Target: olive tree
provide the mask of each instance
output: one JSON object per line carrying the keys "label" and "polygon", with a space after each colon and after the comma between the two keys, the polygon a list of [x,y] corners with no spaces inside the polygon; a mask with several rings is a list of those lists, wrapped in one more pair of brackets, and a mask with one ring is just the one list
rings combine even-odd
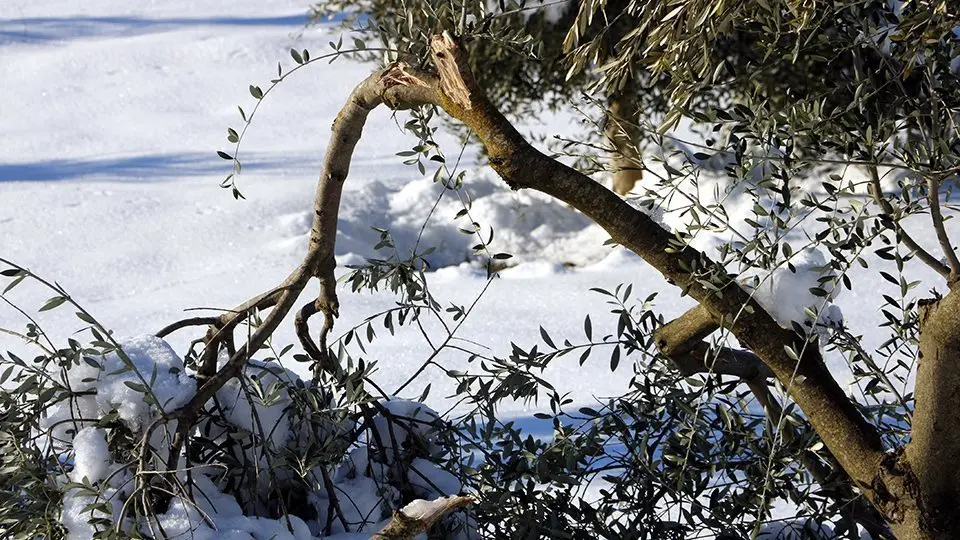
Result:
{"label": "olive tree", "polygon": [[[604,227],[615,242],[635,252],[700,304],[695,310],[656,329],[654,341],[662,356],[676,360],[692,353],[703,361],[702,340],[720,327],[747,349],[709,348],[704,369],[713,374],[728,368],[741,375],[747,366],[758,395],[765,392],[755,377],[774,379],[824,445],[821,456],[803,456],[811,473],[826,480],[842,474],[847,485],[837,496],[864,499],[892,532],[899,538],[949,538],[957,535],[960,480],[950,458],[957,455],[960,432],[950,427],[958,404],[956,295],[950,292],[960,274],[960,262],[945,228],[951,182],[958,169],[955,123],[958,100],[956,15],[948,2],[895,4],[867,1],[839,5],[823,2],[629,2],[622,7],[590,0],[582,2],[566,40],[572,65],[598,70],[599,85],[614,90],[637,68],[665,78],[668,112],[656,126],[640,121],[638,127],[665,136],[683,118],[709,127],[723,138],[708,140],[694,158],[702,162],[718,154],[730,158],[725,170],[735,179],[751,179],[760,191],[773,194],[774,207],[756,211],[772,223],[722,250],[718,261],[689,246],[692,230],[671,232],[588,177],[533,148],[503,116],[471,69],[471,52],[462,39],[448,33],[430,38],[432,69],[395,62],[359,87],[347,108],[383,102],[392,107],[434,106],[468,126],[484,145],[491,165],[512,189],[536,189],[563,200]],[[873,396],[873,407],[853,401],[826,367],[822,347],[809,328],[776,320],[731,270],[789,264],[795,251],[781,233],[794,225],[796,205],[831,213],[817,218],[828,225],[814,234],[810,242],[830,250],[833,279],[846,284],[849,264],[870,264],[863,254],[867,248],[896,263],[900,278],[884,274],[901,289],[901,298],[885,297],[892,337],[875,353],[863,350],[848,329],[836,332],[829,345],[848,354],[856,373],[873,375],[872,388],[883,387],[895,398]],[[944,289],[923,300],[911,299],[908,292],[919,283],[908,278],[905,262],[916,257],[942,276]],[[867,177],[862,184],[835,174],[821,181],[823,196],[807,190],[797,201],[798,186],[812,181],[809,172],[817,164],[861,168]],[[928,214],[941,256],[909,234],[900,221],[914,213]],[[638,18],[634,26],[611,46],[603,29],[612,28],[624,14]],[[691,202],[700,228],[717,228],[716,208]],[[696,166],[683,170],[668,166],[662,189],[675,184]],[[764,72],[801,83],[795,87],[765,83]],[[898,191],[883,190],[883,176],[897,173]],[[917,376],[912,391],[897,391],[891,375],[909,388],[912,374]],[[340,115],[334,131],[350,129],[350,115]],[[321,184],[318,203],[333,199]],[[813,293],[828,296],[830,287],[811,287]],[[605,26],[597,33],[585,31],[599,20]],[[333,222],[319,236],[335,236]],[[598,65],[599,51],[613,51]],[[869,195],[877,209],[868,209],[864,195]],[[892,362],[878,363],[874,355],[884,355]],[[330,306],[329,292],[320,302]]]}
{"label": "olive tree", "polygon": [[[210,429],[219,392],[260,366],[251,357],[272,347],[271,336],[290,314],[314,380],[285,388],[309,425],[321,432],[295,451],[322,465],[316,478],[291,474],[269,482],[266,510],[253,503],[250,511],[291,520],[308,512],[292,504],[304,494],[328,493],[320,510],[324,531],[352,531],[325,473],[362,439],[388,478],[407,479],[404,464],[427,458],[458,473],[469,498],[453,499],[437,513],[475,502],[457,531],[494,537],[627,538],[747,537],[770,533],[773,503],[788,502],[796,535],[849,537],[944,539],[960,537],[960,472],[951,460],[960,454],[960,363],[959,262],[948,231],[952,182],[960,168],[955,122],[960,96],[955,12],[946,1],[913,3],[768,0],[755,2],[583,0],[564,35],[565,64],[602,96],[621,89],[626,79],[657,81],[636,90],[641,99],[662,105],[622,120],[658,148],[648,169],[655,179],[637,200],[624,200],[589,175],[532,146],[500,109],[508,101],[479,74],[490,40],[499,37],[515,52],[530,42],[525,33],[492,33],[496,21],[451,4],[434,9],[430,36],[384,25],[392,41],[386,62],[357,85],[334,121],[313,203],[315,213],[307,255],[282,283],[222,314],[174,322],[157,335],[206,326],[186,364],[197,388],[154,422],[169,435],[162,452],[116,425],[111,443],[133,459],[137,489],[128,510],[148,515],[192,494],[181,460],[227,461]],[[513,343],[508,357],[451,343],[472,306],[442,306],[427,287],[426,250],[369,260],[344,278],[353,290],[387,287],[402,297],[396,309],[371,315],[364,324],[331,338],[339,307],[334,257],[342,189],[367,116],[379,106],[410,113],[405,127],[416,139],[409,161],[435,163],[437,181],[446,191],[469,189],[469,179],[448,162],[433,137],[437,117],[459,124],[482,143],[490,166],[511,189],[534,189],[563,201],[600,225],[616,244],[637,254],[698,305],[672,321],[657,314],[656,299],[634,284],[596,292],[608,299],[614,321],[607,332],[587,316],[582,337],[555,338],[547,329]],[[390,458],[386,442],[359,438],[392,414],[368,377],[370,366],[350,353],[375,338],[372,323],[413,326],[421,315],[450,321],[447,338],[433,347],[424,369],[445,349],[459,351],[478,363],[472,372],[445,371],[474,412],[456,419],[414,419],[444,433],[404,447],[409,454]],[[41,478],[64,463],[15,442],[28,436],[52,394],[72,401],[83,396],[13,357],[18,392],[0,394],[10,407],[3,419],[4,473],[18,478],[0,512],[6,527],[58,497]],[[594,407],[580,407],[539,374],[562,357],[593,363],[602,352],[612,369],[630,370],[629,391]],[[829,308],[831,297],[855,284],[854,266],[877,273],[894,291],[874,291],[886,340],[869,351],[860,336],[877,328],[851,328]],[[536,440],[495,414],[500,400],[537,398],[546,403],[554,436]],[[729,219],[724,197],[705,197],[695,188],[712,182],[753,203],[750,219]],[[78,365],[95,352],[72,341],[65,350],[49,346],[37,361],[53,367]],[[325,56],[292,50],[295,67],[275,79],[327,59],[373,52],[361,42],[349,50],[340,42]],[[86,311],[79,310],[103,356],[120,348]],[[568,144],[588,163],[616,146],[573,140]],[[784,314],[783,289],[809,297],[798,314]],[[705,133],[702,140],[679,140],[672,128],[682,121]],[[35,275],[4,260],[11,286]],[[75,303],[60,287],[43,281],[58,293],[43,309]],[[241,110],[244,130],[228,130],[228,140],[239,146],[252,117]],[[707,251],[694,246],[709,233],[728,240]],[[296,470],[303,457],[287,451],[280,471]],[[845,390],[838,379],[837,360],[845,361],[852,390]],[[401,480],[394,504],[417,493]],[[40,344],[45,336],[29,324],[23,338]],[[149,395],[149,373],[130,387]],[[480,230],[465,204],[466,233]],[[250,86],[257,106],[271,90]],[[416,532],[434,524],[437,514],[413,524]],[[26,532],[24,538],[47,530],[42,519]],[[493,264],[506,257],[477,245]],[[382,231],[379,247],[393,248],[389,231]],[[329,425],[343,426],[344,437],[329,437]],[[305,303],[300,298],[312,282],[319,286]],[[237,152],[219,154],[240,169]],[[223,183],[239,196],[232,174]],[[679,214],[667,226],[661,213]],[[917,235],[921,222],[932,235]]]}

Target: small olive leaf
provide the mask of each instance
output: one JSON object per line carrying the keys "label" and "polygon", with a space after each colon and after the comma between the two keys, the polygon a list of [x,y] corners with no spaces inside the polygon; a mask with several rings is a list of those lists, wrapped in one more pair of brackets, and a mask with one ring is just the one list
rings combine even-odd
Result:
{"label": "small olive leaf", "polygon": [[63,304],[68,298],[61,296],[57,296],[48,300],[38,311],[46,311],[54,309]]}
{"label": "small olive leaf", "polygon": [[299,52],[295,49],[291,49],[291,55],[295,62],[298,64],[302,65],[304,62],[303,58]]}
{"label": "small olive leaf", "polygon": [[233,156],[222,151],[217,151],[217,155],[221,158],[225,160],[234,160]]}
{"label": "small olive leaf", "polygon": [[146,388],[144,385],[130,381],[124,381],[124,384],[128,387],[137,392],[146,393]]}
{"label": "small olive leaf", "polygon": [[254,85],[250,85],[249,89],[250,93],[254,98],[259,100],[263,98],[263,92],[259,87]]}

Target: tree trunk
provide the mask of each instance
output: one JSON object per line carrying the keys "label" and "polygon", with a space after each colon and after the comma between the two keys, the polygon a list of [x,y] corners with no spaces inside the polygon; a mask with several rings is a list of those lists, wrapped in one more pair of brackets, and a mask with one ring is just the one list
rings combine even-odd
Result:
{"label": "tree trunk", "polygon": [[620,195],[624,195],[630,192],[642,177],[642,162],[638,147],[639,131],[635,125],[638,118],[638,98],[636,88],[632,80],[620,91],[610,97],[608,113],[605,128],[605,134],[614,147],[615,152],[611,154],[611,163],[613,174],[613,190]]}
{"label": "tree trunk", "polygon": [[911,438],[900,465],[918,493],[915,504],[903,508],[905,500],[891,503],[887,513],[893,518],[903,515],[902,522],[893,525],[893,530],[901,540],[926,539],[960,539],[960,295],[954,292],[921,307],[921,318],[920,356],[915,387],[915,409],[911,429]]}

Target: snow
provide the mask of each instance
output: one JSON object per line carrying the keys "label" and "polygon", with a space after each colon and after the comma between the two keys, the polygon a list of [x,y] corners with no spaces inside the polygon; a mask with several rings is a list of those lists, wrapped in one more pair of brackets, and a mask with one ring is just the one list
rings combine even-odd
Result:
{"label": "snow", "polygon": [[[241,125],[236,106],[251,107],[248,84],[264,84],[275,72],[277,60],[289,66],[289,47],[320,52],[337,32],[331,25],[304,30],[306,4],[300,0],[177,0],[138,2],[123,0],[0,1],[0,70],[9,82],[0,105],[0,254],[60,283],[117,336],[150,334],[174,320],[198,314],[185,308],[227,309],[278,284],[303,257],[316,179],[332,121],[352,87],[372,68],[346,59],[310,67],[287,80],[265,101],[243,144],[244,173],[237,180],[247,200],[236,201],[217,185],[230,169],[214,152],[227,149],[226,128]],[[415,245],[438,247],[431,257],[430,290],[445,303],[469,304],[487,284],[485,269],[467,260],[477,239],[458,232],[454,216],[466,206],[485,233],[494,230],[493,252],[512,253],[514,266],[496,278],[461,329],[461,338],[491,347],[491,354],[507,355],[512,341],[532,346],[541,325],[555,337],[581,337],[584,312],[612,330],[616,322],[602,296],[588,291],[632,282],[637,299],[657,292],[656,309],[668,320],[694,305],[635,255],[603,244],[609,235],[564,205],[536,193],[510,191],[482,166],[475,150],[468,148],[461,163],[469,198],[462,199],[394,155],[417,144],[384,109],[371,114],[345,186],[336,251],[339,265],[354,264],[373,254],[378,234],[369,227],[389,228],[403,256]],[[135,369],[149,379],[157,365],[154,393],[166,412],[183,405],[197,389],[178,356],[199,333],[183,330],[162,341],[147,336],[120,341],[131,365],[115,353],[70,367],[67,376],[75,390],[96,388],[96,396],[79,396],[71,406],[83,417],[95,418],[114,410],[131,429],[140,430],[159,414],[128,383],[139,384]],[[871,259],[871,269],[851,269],[853,288],[823,307],[822,320],[837,322],[840,313],[870,351],[885,339],[879,292],[899,296],[899,290],[875,273],[894,265]],[[822,253],[800,250],[792,260],[796,273],[783,266],[760,278],[753,295],[783,323],[808,320],[804,308],[823,304],[808,291],[818,284]],[[188,532],[204,512],[217,513],[228,526],[217,532],[199,525],[191,532],[198,538],[261,538],[266,530],[304,539],[304,529],[246,518],[212,483],[203,491],[217,503],[198,509],[182,505],[158,518],[166,528]],[[45,424],[56,444],[72,443],[77,453],[71,480],[104,481],[114,463],[102,456],[103,430],[69,421],[69,404],[54,405]],[[390,394],[432,353],[417,329],[403,328],[369,346],[367,359],[379,361],[374,380]],[[629,377],[566,357],[555,362],[542,376],[580,405],[623,392]],[[370,456],[357,448],[335,478],[356,504],[347,510],[354,522],[384,518],[375,479],[365,475]],[[456,385],[444,371],[476,369],[463,356],[444,352],[434,360],[445,369],[428,368],[401,396],[416,397],[430,384],[427,407],[446,412]],[[353,294],[342,288],[337,332],[353,327],[371,314],[396,306],[389,292]],[[756,202],[740,187],[703,179],[697,193],[723,206],[732,223],[742,224]],[[64,498],[63,521],[75,539],[93,535],[81,512],[93,495],[76,489]],[[70,309],[39,313],[36,321],[60,344],[81,326]],[[562,114],[527,120],[524,129],[563,134],[577,130],[575,118]],[[281,399],[262,409],[277,429],[270,444],[287,444],[291,432]],[[41,305],[51,292],[22,286],[6,296],[27,309]],[[648,212],[677,231],[688,223],[677,202]],[[231,419],[239,427],[249,426],[250,401],[231,388]],[[922,295],[940,281],[914,260],[906,271],[921,283],[912,294]],[[923,216],[904,221],[908,231],[931,249],[937,246]],[[698,233],[693,245],[712,253],[736,235]],[[500,413],[525,420],[545,407],[535,403],[506,403]],[[26,322],[14,311],[0,305],[0,328],[20,328]],[[826,359],[843,386],[853,379],[843,359],[833,355]],[[432,481],[453,493],[455,480],[420,462]],[[0,332],[0,350],[26,351],[25,344]],[[460,148],[452,134],[438,135],[449,160]],[[273,339],[279,345],[297,342],[287,321]],[[387,406],[402,416],[427,412],[402,401]],[[128,487],[117,484],[104,488],[114,506]],[[440,202],[421,238],[420,228],[437,198]],[[428,323],[424,330],[436,337],[442,329]],[[960,233],[959,220],[950,220],[948,230]],[[292,372],[306,374],[306,366],[287,365]],[[650,174],[642,185],[659,190]]]}
{"label": "snow", "polygon": [[73,469],[70,473],[71,481],[80,483],[85,481],[91,484],[99,482],[105,478],[112,463],[106,439],[106,433],[103,429],[88,427],[80,430],[73,439],[73,448],[75,453]]}
{"label": "snow", "polygon": [[[837,276],[827,265],[826,258],[821,250],[814,248],[807,248],[796,253],[786,262],[767,272],[758,272],[751,276],[744,276],[743,281],[746,286],[752,289],[752,297],[782,325],[789,328],[792,322],[822,325],[838,324],[842,322],[842,311],[832,302],[842,290],[837,285]],[[811,322],[808,310],[818,314],[817,320]],[[821,289],[826,294],[816,295],[811,289]]]}
{"label": "snow", "polygon": [[[71,441],[70,431],[81,433],[72,418],[94,419],[115,411],[134,433],[139,432],[159,416],[160,410],[171,412],[181,407],[191,399],[196,390],[196,381],[186,373],[183,362],[168,344],[159,338],[150,335],[117,340],[123,353],[112,352],[102,357],[89,356],[63,373],[60,378],[75,392],[95,392],[79,395],[70,400],[58,402],[50,407],[42,427],[48,430],[54,441]],[[156,405],[151,405],[145,398],[144,388],[148,388]],[[154,444],[159,442],[164,430],[157,430]],[[143,384],[152,379],[153,385]]]}

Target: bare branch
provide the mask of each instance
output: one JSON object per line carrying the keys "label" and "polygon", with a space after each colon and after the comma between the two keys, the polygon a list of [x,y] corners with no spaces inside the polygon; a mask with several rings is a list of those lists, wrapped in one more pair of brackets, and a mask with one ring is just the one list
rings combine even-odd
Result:
{"label": "bare branch", "polygon": [[940,181],[936,178],[932,176],[927,176],[928,196],[928,200],[930,208],[932,224],[936,233],[940,245],[949,263],[950,271],[948,280],[952,283],[956,281],[960,276],[960,259],[952,246],[950,239],[944,227],[944,219],[942,214],[939,196]]}
{"label": "bare branch", "polygon": [[[239,375],[250,357],[263,346],[289,312],[311,278],[318,277],[322,291],[314,305],[327,317],[327,328],[331,327],[338,312],[334,278],[336,227],[343,183],[347,177],[352,156],[369,112],[384,102],[396,107],[407,106],[436,101],[437,78],[426,73],[415,77],[401,64],[394,64],[383,71],[373,74],[356,87],[334,122],[314,202],[315,213],[308,252],[301,264],[276,288],[247,301],[221,317],[222,327],[210,331],[199,377],[201,384],[193,398],[177,412],[178,426],[166,468],[172,475],[183,447],[203,407],[227,381]],[[220,340],[232,339],[232,330],[254,311],[273,308],[244,344],[232,354],[224,366],[216,370]],[[403,88],[403,100],[393,92],[393,88]]]}
{"label": "bare branch", "polygon": [[219,317],[194,317],[181,320],[170,324],[155,333],[156,337],[163,338],[172,333],[180,329],[193,326],[216,325],[219,321]]}
{"label": "bare branch", "polygon": [[877,165],[867,165],[867,169],[870,175],[870,182],[868,190],[875,201],[881,208],[885,218],[889,220],[903,243],[912,252],[925,264],[946,278],[950,276],[950,267],[944,264],[916,242],[903,228],[895,218],[895,209],[888,200],[884,197]]}

